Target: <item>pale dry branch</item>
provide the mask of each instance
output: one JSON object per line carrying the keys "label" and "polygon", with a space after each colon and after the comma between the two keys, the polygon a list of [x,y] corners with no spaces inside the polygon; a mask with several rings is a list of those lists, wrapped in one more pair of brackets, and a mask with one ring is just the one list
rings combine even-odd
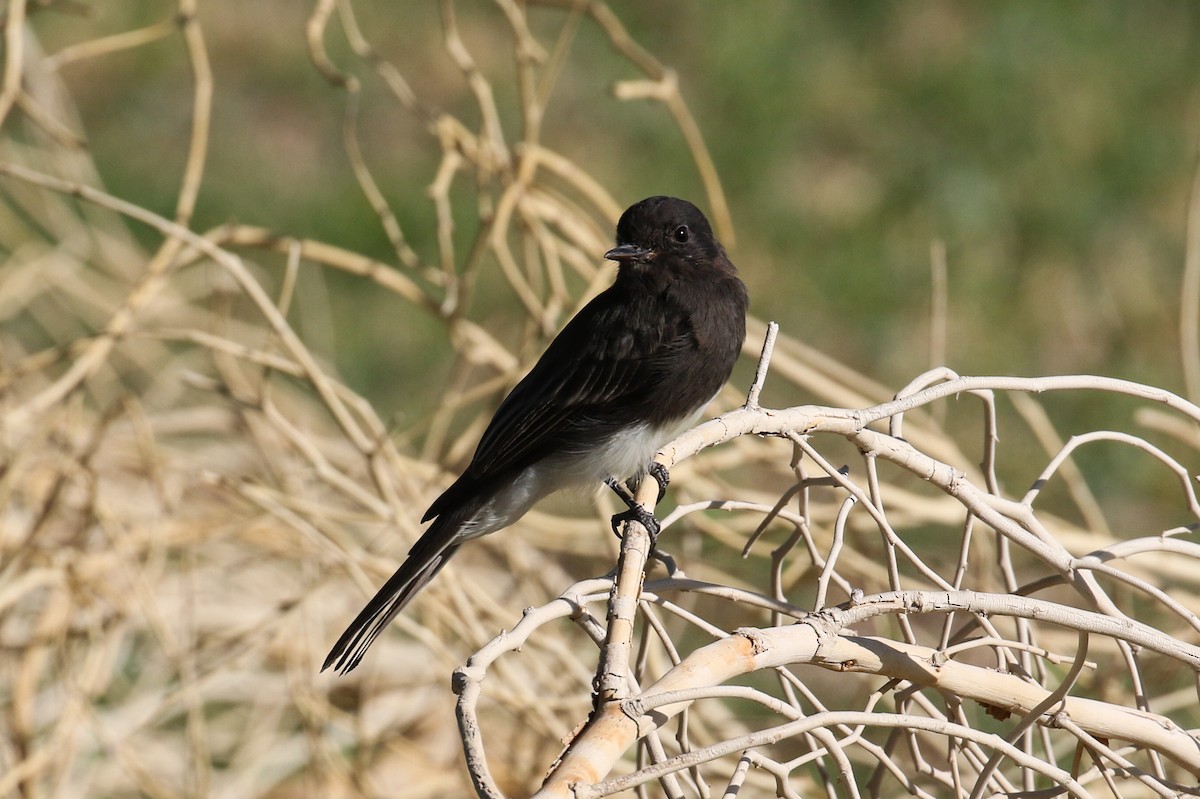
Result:
{"label": "pale dry branch", "polygon": [[[660,461],[671,468],[703,447],[747,433],[787,435],[812,459],[823,460],[807,441],[820,433],[849,436],[866,452],[872,452],[913,472],[961,500],[973,517],[978,518],[1021,548],[1053,565],[1069,580],[1079,577],[1054,546],[1054,538],[1014,503],[965,486],[965,477],[953,468],[925,456],[895,438],[882,436],[852,422],[873,417],[878,411],[851,413],[825,408],[802,408],[779,411],[755,408],[747,405],[683,435],[660,453]],[[977,605],[982,595],[958,592],[964,598],[947,603],[932,598],[951,594],[912,594],[913,600],[899,599],[900,604],[876,605],[876,601],[856,595],[846,618],[837,618],[830,631],[864,620],[885,606],[906,616],[914,612],[959,613],[995,621],[999,617],[1064,625],[1076,629],[1080,635],[1098,635],[1110,640],[1129,643],[1181,660],[1191,672],[1200,673],[1200,650],[1156,629],[1139,624],[1118,611],[1087,580],[1079,585],[1085,602],[1098,601],[1104,614],[1091,613],[1076,607],[1060,607],[1027,598],[1000,596]],[[633,712],[626,701],[623,712],[610,715],[605,710],[615,702],[616,691],[597,694],[598,709],[580,738],[574,740],[540,795],[559,795],[564,788],[594,782],[616,764],[616,757],[647,731],[634,721],[658,705],[637,706]],[[722,651],[736,645],[728,638],[712,646],[723,650],[714,656],[706,649],[702,660],[686,660],[668,674],[679,673],[704,685],[721,685],[733,675],[722,670],[748,656]],[[1024,724],[1045,723],[1051,709],[1066,701],[1084,664],[1077,658],[1073,674],[1054,691],[1046,691],[1023,707],[1007,706],[1008,710],[1026,713]],[[1049,381],[1050,385],[1102,386],[1107,389],[1156,399],[1194,417],[1194,409],[1175,396],[1165,396],[1150,387],[1086,378],[1062,378]],[[631,785],[701,761],[681,754],[668,763],[641,769],[639,778],[627,778],[596,785],[597,795]],[[1177,729],[1182,746],[1176,741],[1171,757],[1178,762],[1189,763],[1194,775],[1200,763],[1193,758],[1198,742]],[[951,688],[951,694],[993,706],[1005,706],[999,698],[1019,695],[1015,682],[991,697]],[[678,701],[699,699],[700,694],[670,694],[653,723],[656,727],[683,708]],[[953,377],[953,381],[984,391],[1003,390],[1012,381]],[[758,643],[762,630],[747,631],[755,657],[744,668],[748,671],[783,665],[775,662],[759,662],[756,655],[767,648]],[[857,490],[843,475],[841,487],[869,505],[878,505],[880,486],[873,481],[873,500]],[[734,750],[780,740],[773,733],[758,737],[752,735],[731,745]],[[1003,761],[995,755],[986,765],[980,762],[977,790],[988,783],[990,772]],[[994,739],[990,744],[1011,758],[1011,747],[1021,736],[1020,725],[1012,731],[1007,743]],[[1150,451],[1170,463],[1174,461],[1134,437],[1108,436],[1126,444]],[[1195,614],[1177,603],[1168,602],[1173,612],[1183,615],[1186,622],[1196,621]],[[617,589],[609,612],[619,614],[627,601]],[[1027,643],[1017,642],[1012,650],[1026,657],[1036,653]],[[845,512],[851,506],[844,504],[834,530],[845,530]],[[661,691],[675,691],[657,683],[637,701]],[[837,568],[836,558],[830,556],[821,567],[828,573]],[[728,751],[719,744],[709,748],[713,758]],[[908,549],[913,564],[925,569],[920,557]],[[614,677],[614,671],[601,669],[598,676],[601,686],[605,676]],[[822,469],[836,480],[837,471],[824,462]],[[1017,381],[1024,389],[1038,388],[1038,382]],[[877,521],[886,526],[882,506],[875,511]],[[800,653],[797,657],[806,663],[816,655]],[[914,674],[892,675],[913,683]],[[893,564],[892,581],[895,586],[900,574]],[[1047,477],[1064,454],[1048,466]],[[1149,726],[1158,728],[1166,719],[1157,719]],[[663,678],[666,686],[675,685],[669,675]],[[1160,601],[1168,598],[1161,592],[1154,597]],[[1024,601],[1032,602],[1027,608],[1017,609]],[[627,577],[636,583],[641,573]],[[967,682],[980,683],[978,674]],[[629,638],[617,639],[628,647]],[[1107,714],[1102,706],[1096,717]],[[929,684],[927,680],[916,680],[915,684]],[[1112,735],[1112,727],[1100,734]],[[1137,741],[1139,747],[1147,745],[1144,740]],[[819,598],[816,607],[825,604]]]}
{"label": "pale dry branch", "polygon": [[25,51],[24,47],[26,3],[22,0],[15,0],[7,5],[4,23],[5,54],[3,79],[0,83],[0,125],[6,121],[20,94],[24,68],[23,61]]}
{"label": "pale dry branch", "polygon": [[1181,364],[1188,397],[1194,400],[1200,400],[1200,164],[1196,164],[1187,216],[1185,260],[1180,292],[1180,344]]}
{"label": "pale dry branch", "polygon": [[[1064,697],[1029,684],[1018,676],[1001,674],[949,660],[936,650],[877,639],[863,639],[838,633],[841,620],[834,616],[810,619],[790,627],[747,630],[697,651],[638,697],[621,703],[620,710],[594,716],[586,731],[576,740],[539,796],[570,795],[564,791],[571,785],[589,782],[612,766],[601,758],[619,756],[622,744],[630,745],[633,736],[645,735],[645,725],[661,726],[671,716],[683,710],[683,704],[727,693],[710,689],[740,674],[804,661],[840,671],[865,671],[938,689],[989,706],[1020,713],[1040,710],[1030,719],[1053,726],[1065,717],[1092,735],[1125,740],[1169,755],[1195,776],[1200,776],[1200,741],[1164,717],[1092,700]],[[1009,745],[994,736],[973,739],[1010,754]],[[729,744],[736,750],[766,742]],[[767,737],[796,734],[778,730],[767,733]],[[1058,621],[1069,624],[1070,613],[1062,613]],[[864,725],[876,724],[866,713]],[[646,779],[655,776],[656,770],[647,770]],[[1044,712],[1058,706],[1054,714]]]}

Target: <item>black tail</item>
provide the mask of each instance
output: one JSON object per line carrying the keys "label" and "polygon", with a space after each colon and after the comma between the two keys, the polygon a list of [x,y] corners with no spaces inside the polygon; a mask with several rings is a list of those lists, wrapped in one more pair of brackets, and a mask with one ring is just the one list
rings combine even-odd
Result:
{"label": "black tail", "polygon": [[332,666],[345,675],[357,666],[372,643],[391,621],[408,603],[440,570],[458,549],[460,542],[454,540],[461,522],[457,514],[448,513],[436,519],[411,549],[406,560],[363,609],[340,637],[325,660],[322,671]]}

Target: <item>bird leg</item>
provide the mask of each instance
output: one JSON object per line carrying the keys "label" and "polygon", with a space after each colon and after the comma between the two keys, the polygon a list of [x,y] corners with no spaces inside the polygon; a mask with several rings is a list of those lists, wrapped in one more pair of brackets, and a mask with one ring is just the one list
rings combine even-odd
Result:
{"label": "bird leg", "polygon": [[[646,473],[653,477],[658,485],[658,492],[656,503],[661,503],[665,496],[667,487],[670,482],[670,477],[668,469],[662,464],[656,461],[651,461],[647,468]],[[639,476],[635,476],[628,479],[625,484],[630,493],[635,492],[639,481]]]}
{"label": "bird leg", "polygon": [[609,475],[605,479],[605,483],[626,505],[628,510],[612,516],[611,523],[614,534],[620,535],[619,528],[625,521],[636,520],[645,527],[650,536],[652,550],[661,528],[654,515],[641,506],[628,488]]}
{"label": "bird leg", "polygon": [[656,461],[651,461],[648,468],[648,474],[654,478],[658,486],[658,494],[656,504],[661,502],[665,496],[667,488],[670,482],[670,477],[669,472],[666,466]]}

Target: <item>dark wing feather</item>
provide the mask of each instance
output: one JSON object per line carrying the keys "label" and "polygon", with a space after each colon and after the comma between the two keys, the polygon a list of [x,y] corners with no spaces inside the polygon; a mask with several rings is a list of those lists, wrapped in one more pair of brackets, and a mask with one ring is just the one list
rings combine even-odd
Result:
{"label": "dark wing feather", "polygon": [[[481,438],[472,461],[457,482],[432,504],[422,521],[450,510],[490,482],[516,473],[554,451],[579,451],[593,443],[596,436],[640,416],[638,404],[646,402],[647,387],[653,385],[665,359],[677,349],[695,345],[685,316],[665,313],[663,308],[652,305],[653,297],[630,295],[616,283],[585,306],[556,337],[531,371],[517,384],[501,404]],[[649,324],[631,326],[628,319],[615,327],[606,322],[618,309],[623,317],[636,312],[643,305]],[[632,326],[642,333],[637,339],[628,332]]]}
{"label": "dark wing feather", "polygon": [[[331,650],[322,668],[334,667],[344,673],[355,667],[378,635],[458,550],[457,531],[488,497],[487,483],[518,471],[545,456],[546,451],[584,447],[605,424],[617,425],[627,417],[619,410],[627,407],[631,397],[643,395],[646,386],[644,379],[658,358],[671,347],[635,350],[618,342],[592,339],[592,315],[602,312],[608,303],[586,306],[553,342],[536,366],[508,395],[490,423],[465,474],[432,505],[423,520],[438,517],[414,545],[405,561],[356,617]],[[579,429],[580,439],[575,441],[575,422],[587,415],[589,424]]]}

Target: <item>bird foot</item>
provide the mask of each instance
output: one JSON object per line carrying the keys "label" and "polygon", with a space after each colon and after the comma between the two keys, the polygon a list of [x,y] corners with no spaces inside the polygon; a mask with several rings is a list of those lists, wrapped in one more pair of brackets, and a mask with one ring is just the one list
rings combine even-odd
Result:
{"label": "bird foot", "polygon": [[646,529],[649,535],[651,544],[651,550],[653,550],[659,534],[661,530],[661,526],[653,514],[643,508],[639,506],[614,515],[611,519],[611,523],[614,534],[621,538],[620,527],[627,521],[637,521]]}
{"label": "bird foot", "polygon": [[[620,526],[626,522],[633,520],[639,522],[647,531],[650,537],[652,551],[662,527],[653,514],[641,506],[634,497],[630,489],[620,483],[614,478],[610,476],[605,479],[606,484],[626,505],[628,510],[614,515],[611,520],[611,525],[614,533],[620,538]],[[661,490],[663,484],[657,475],[656,477]]]}
{"label": "bird foot", "polygon": [[[656,461],[651,461],[647,468],[646,473],[650,476],[654,478],[658,486],[658,491],[656,503],[661,503],[665,496],[667,488],[670,482],[670,477],[668,469],[662,464]],[[639,477],[630,477],[625,484],[631,494],[638,488]]]}
{"label": "bird foot", "polygon": [[670,475],[666,466],[656,461],[651,461],[648,470],[648,474],[654,478],[658,486],[658,492],[656,504],[661,502],[665,496],[667,488],[670,482]]}

